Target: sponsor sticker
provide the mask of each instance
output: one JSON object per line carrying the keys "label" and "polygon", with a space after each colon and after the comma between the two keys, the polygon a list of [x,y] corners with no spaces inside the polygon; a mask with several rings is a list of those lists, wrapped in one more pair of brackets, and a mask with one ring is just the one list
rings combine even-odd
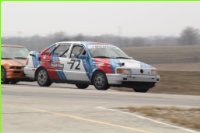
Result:
{"label": "sponsor sticker", "polygon": [[52,63],[51,66],[59,69],[63,69],[64,68],[64,64]]}

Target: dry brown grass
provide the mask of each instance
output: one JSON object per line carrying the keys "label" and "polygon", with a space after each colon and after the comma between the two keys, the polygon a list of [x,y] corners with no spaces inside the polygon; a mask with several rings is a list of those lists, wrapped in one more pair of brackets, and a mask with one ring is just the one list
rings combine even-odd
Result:
{"label": "dry brown grass", "polygon": [[200,108],[187,108],[169,107],[158,107],[150,106],[146,106],[144,107],[132,107],[120,108],[120,109],[131,112],[137,112],[150,117],[155,118],[162,120],[167,121],[178,124],[179,125],[184,126],[186,127],[195,129],[200,130]]}
{"label": "dry brown grass", "polygon": [[197,95],[200,95],[200,71],[196,72],[192,72],[178,71],[160,71],[159,73],[161,77],[161,81],[160,82],[156,84],[157,85],[148,92],[158,93],[162,93],[179,94]]}
{"label": "dry brown grass", "polygon": [[170,46],[166,47],[131,47],[123,48],[123,49],[128,55],[133,57],[133,58],[138,60],[143,61],[150,64],[162,64],[183,63],[195,63],[199,62],[200,64],[200,46]]}
{"label": "dry brown grass", "polygon": [[200,62],[198,63],[180,63],[166,64],[155,64],[152,66],[156,67],[159,71],[200,71]]}

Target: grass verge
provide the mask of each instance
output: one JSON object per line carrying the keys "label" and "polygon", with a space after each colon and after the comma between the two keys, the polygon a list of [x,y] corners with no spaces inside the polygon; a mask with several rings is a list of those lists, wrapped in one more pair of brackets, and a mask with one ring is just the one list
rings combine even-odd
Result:
{"label": "grass verge", "polygon": [[142,114],[146,116],[151,117],[154,119],[156,118],[157,119],[167,121],[173,123],[189,128],[197,130],[200,130],[200,108],[187,108],[169,107],[161,107],[149,106],[146,106],[142,107],[132,107],[118,108],[124,111],[132,112],[136,113],[135,112]]}
{"label": "grass verge", "polygon": [[179,94],[196,95],[200,95],[200,71],[193,72],[185,71],[160,71],[159,73],[161,77],[161,81],[158,83],[157,83],[155,87],[150,90],[150,92],[157,93],[162,93]]}
{"label": "grass verge", "polygon": [[158,47],[127,47],[122,49],[127,53],[127,54],[135,59],[145,62],[149,64],[163,64],[169,63],[167,64],[176,63],[195,63],[200,62],[200,46],[193,46],[190,45],[186,46],[176,46]]}

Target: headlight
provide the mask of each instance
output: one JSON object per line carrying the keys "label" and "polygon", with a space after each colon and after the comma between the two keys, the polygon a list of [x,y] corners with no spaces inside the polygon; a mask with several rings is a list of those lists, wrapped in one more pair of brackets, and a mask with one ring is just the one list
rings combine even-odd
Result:
{"label": "headlight", "polygon": [[118,68],[116,71],[116,73],[121,74],[127,75],[131,75],[131,70],[130,69]]}

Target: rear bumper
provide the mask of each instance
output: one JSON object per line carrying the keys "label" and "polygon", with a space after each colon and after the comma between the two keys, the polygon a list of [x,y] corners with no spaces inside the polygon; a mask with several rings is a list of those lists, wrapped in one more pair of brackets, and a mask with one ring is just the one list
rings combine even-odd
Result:
{"label": "rear bumper", "polygon": [[108,81],[109,84],[116,85],[122,85],[124,84],[134,82],[132,83],[139,82],[150,82],[154,83],[159,82],[160,78],[160,76],[158,75],[132,75],[130,76],[118,74],[106,74]]}

